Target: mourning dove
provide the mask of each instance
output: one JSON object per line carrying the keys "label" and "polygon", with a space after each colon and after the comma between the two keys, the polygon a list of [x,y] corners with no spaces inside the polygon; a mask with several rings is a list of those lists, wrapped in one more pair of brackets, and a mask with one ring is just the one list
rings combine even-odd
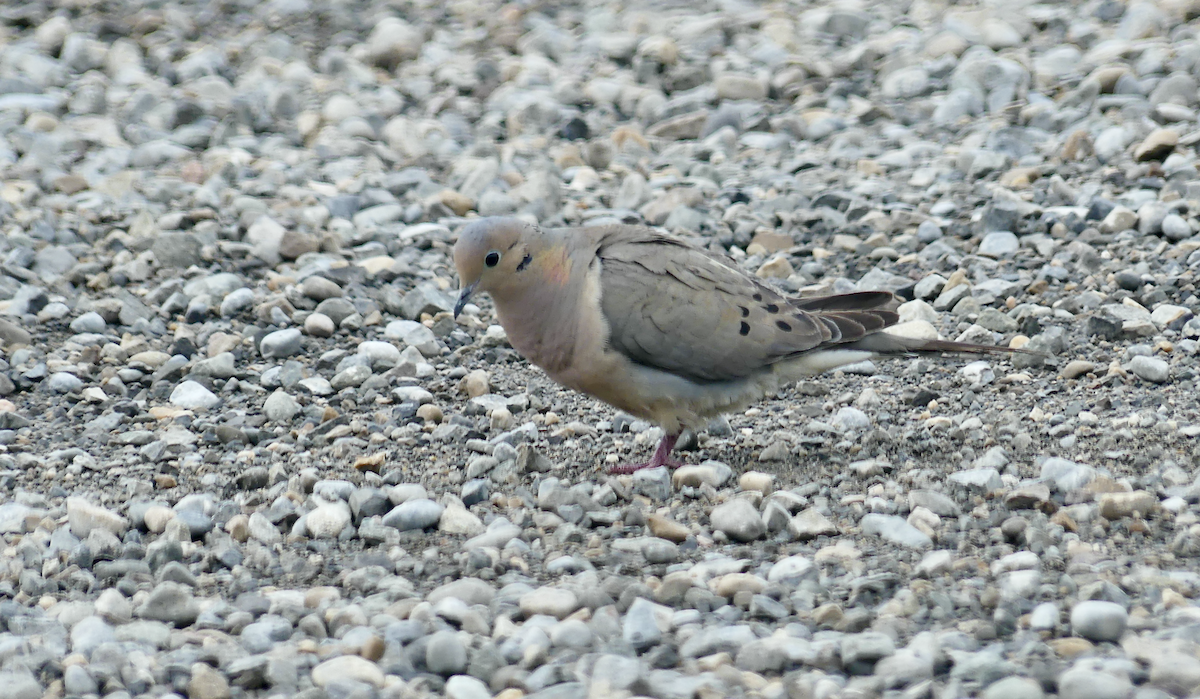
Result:
{"label": "mourning dove", "polygon": [[684,427],[699,428],[719,414],[742,409],[790,382],[879,355],[919,352],[1011,352],[1006,348],[902,337],[881,331],[897,322],[896,297],[889,292],[875,291],[811,297],[786,297],[719,256],[646,227],[621,225],[546,230],[512,218],[484,218],[465,225],[453,250],[461,286],[455,317],[478,290],[489,293],[512,347],[559,383],[661,426],[665,434],[649,462],[613,468],[626,473],[640,468],[681,465],[669,456]]}

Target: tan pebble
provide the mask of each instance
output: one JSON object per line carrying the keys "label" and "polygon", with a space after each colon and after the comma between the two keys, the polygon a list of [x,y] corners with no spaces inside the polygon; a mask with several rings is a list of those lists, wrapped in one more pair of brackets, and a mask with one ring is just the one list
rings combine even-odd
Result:
{"label": "tan pebble", "polygon": [[1082,360],[1072,360],[1062,369],[1061,374],[1065,379],[1074,379],[1092,372],[1097,368],[1094,363]]}
{"label": "tan pebble", "polygon": [[489,417],[492,429],[502,431],[508,430],[515,426],[516,420],[510,411],[503,407],[499,407],[492,410]]}
{"label": "tan pebble", "polygon": [[456,191],[447,189],[442,191],[438,196],[439,201],[448,208],[450,208],[456,215],[461,216],[465,215],[474,208],[475,202],[470,198]]}
{"label": "tan pebble", "polygon": [[766,262],[757,270],[756,275],[760,278],[768,278],[785,279],[793,274],[794,268],[787,258],[782,255],[776,255]]}
{"label": "tan pebble", "polygon": [[1181,608],[1189,606],[1188,599],[1178,592],[1169,588],[1165,588],[1162,593],[1162,602],[1165,608],[1169,609],[1179,607]]}
{"label": "tan pebble", "polygon": [[460,380],[458,387],[460,391],[465,393],[472,398],[481,396],[490,393],[490,378],[487,372],[481,369],[477,369],[470,372]]}
{"label": "tan pebble", "polygon": [[747,471],[739,478],[739,487],[743,490],[756,491],[766,495],[770,494],[773,490],[773,477],[766,473],[755,471]]}
{"label": "tan pebble", "polygon": [[836,625],[844,616],[842,608],[838,605],[833,603],[829,603],[820,606],[814,609],[811,616],[814,622],[820,625],[827,626]]}
{"label": "tan pebble", "polygon": [[144,521],[148,530],[152,533],[159,534],[165,530],[167,523],[175,517],[175,512],[170,508],[163,506],[152,506],[146,509],[144,516]]}
{"label": "tan pebble", "polygon": [[430,403],[419,406],[417,412],[417,416],[424,420],[430,422],[439,423],[444,419],[443,411],[437,406]]}
{"label": "tan pebble", "polygon": [[307,590],[305,596],[305,606],[308,608],[319,608],[326,601],[335,601],[341,598],[340,591],[336,588],[328,586],[320,586]]}
{"label": "tan pebble", "polygon": [[172,476],[168,474],[155,474],[154,478],[157,486],[160,489],[170,489],[177,486],[177,480]]}
{"label": "tan pebble", "polygon": [[678,543],[685,541],[690,533],[690,530],[685,526],[668,518],[655,514],[651,514],[646,517],[648,527],[652,535],[656,537],[661,538]]}
{"label": "tan pebble", "polygon": [[386,454],[383,452],[378,452],[373,454],[361,456],[356,459],[353,465],[356,470],[360,471],[367,471],[379,473],[382,466],[386,460]]}
{"label": "tan pebble", "polygon": [[225,525],[225,529],[234,540],[243,543],[249,539],[249,517],[243,514],[238,514],[231,518]]}
{"label": "tan pebble", "polygon": [[363,657],[373,662],[378,661],[382,656],[385,650],[385,644],[382,638],[376,635],[371,635],[363,644],[360,650],[359,654]]}
{"label": "tan pebble", "polygon": [[332,319],[328,316],[322,313],[318,313],[314,312],[305,319],[304,326],[305,332],[309,335],[315,337],[330,337],[334,334],[335,328]]}
{"label": "tan pebble", "polygon": [[723,597],[732,597],[735,593],[746,591],[756,594],[763,591],[766,586],[766,581],[756,575],[748,573],[730,573],[714,579],[709,582],[710,589],[716,594]]}
{"label": "tan pebble", "polygon": [[1094,644],[1087,640],[1082,638],[1072,637],[1053,639],[1047,642],[1047,643],[1058,656],[1064,659],[1072,659],[1090,651],[1094,648]]}

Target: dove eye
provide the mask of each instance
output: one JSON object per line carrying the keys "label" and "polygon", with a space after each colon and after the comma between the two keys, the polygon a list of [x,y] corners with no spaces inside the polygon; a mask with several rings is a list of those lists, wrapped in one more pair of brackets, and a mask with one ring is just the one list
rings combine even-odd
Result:
{"label": "dove eye", "polygon": [[495,266],[499,263],[500,259],[500,253],[495,251],[490,251],[485,257],[484,261],[486,266],[490,268]]}

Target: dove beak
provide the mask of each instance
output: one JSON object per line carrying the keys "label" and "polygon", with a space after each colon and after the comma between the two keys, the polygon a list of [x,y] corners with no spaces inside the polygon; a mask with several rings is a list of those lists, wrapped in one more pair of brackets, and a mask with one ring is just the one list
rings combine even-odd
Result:
{"label": "dove beak", "polygon": [[474,292],[479,283],[478,281],[460,289],[461,290],[459,298],[455,305],[453,314],[455,318],[460,314]]}

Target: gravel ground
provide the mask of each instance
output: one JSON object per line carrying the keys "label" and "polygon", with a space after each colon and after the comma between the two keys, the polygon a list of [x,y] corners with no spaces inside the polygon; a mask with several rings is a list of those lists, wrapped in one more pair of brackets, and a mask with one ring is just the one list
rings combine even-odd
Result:
{"label": "gravel ground", "polygon": [[[1200,416],[1195,271],[1200,265],[1199,1],[836,3],[331,2],[327,1],[99,3],[30,1],[0,5],[0,695],[6,697],[553,698],[786,698],[1166,699],[1200,694]],[[695,239],[791,293],[891,289],[905,298],[903,321],[931,324],[946,338],[1038,348],[1050,357],[898,359],[861,364],[797,386],[683,440],[689,467],[609,477],[603,467],[648,455],[659,429],[555,386],[510,349],[485,297],[455,322],[449,249],[462,222],[478,215],[517,215],[548,226],[638,221]]]}

